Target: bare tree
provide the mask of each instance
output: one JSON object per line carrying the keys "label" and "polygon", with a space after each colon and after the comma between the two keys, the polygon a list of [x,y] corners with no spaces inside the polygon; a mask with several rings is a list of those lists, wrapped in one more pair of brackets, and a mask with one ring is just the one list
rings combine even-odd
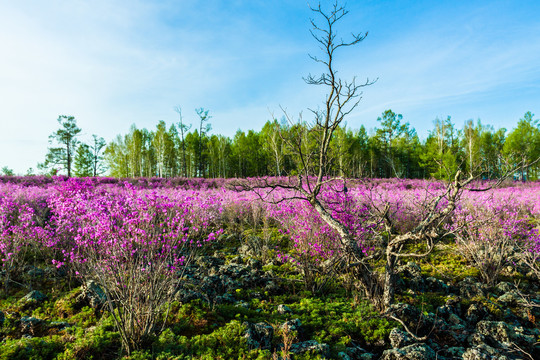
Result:
{"label": "bare tree", "polygon": [[[435,192],[426,191],[424,198],[418,200],[411,212],[418,215],[414,223],[406,229],[401,229],[391,215],[391,203],[375,202],[373,198],[363,199],[370,209],[368,222],[372,224],[371,240],[374,250],[369,252],[364,250],[360,241],[344,222],[332,213],[331,206],[323,195],[324,191],[347,191],[344,179],[330,176],[334,155],[331,150],[330,144],[336,130],[344,120],[359,104],[362,88],[374,84],[369,79],[359,84],[356,80],[346,81],[337,77],[334,62],[336,53],[339,49],[355,45],[364,40],[367,34],[353,34],[350,41],[338,40],[335,30],[336,23],[349,13],[336,2],[328,12],[319,6],[310,9],[322,19],[323,26],[312,20],[312,35],[320,45],[324,57],[309,56],[315,61],[323,65],[325,70],[321,76],[308,75],[305,79],[307,84],[327,87],[327,94],[322,109],[312,110],[314,121],[310,124],[303,123],[300,115],[299,123],[306,126],[299,126],[284,112],[291,125],[283,135],[283,139],[299,163],[297,176],[280,182],[263,179],[256,185],[244,183],[244,188],[254,190],[266,201],[284,201],[294,199],[308,201],[322,219],[338,234],[340,253],[345,260],[345,269],[352,274],[356,285],[380,311],[387,311],[394,301],[397,279],[397,266],[402,259],[420,258],[429,255],[437,242],[455,230],[444,226],[450,219],[462,194],[475,180],[474,176],[465,177],[457,170],[443,188]],[[290,191],[286,199],[272,199],[272,189],[286,189]],[[385,265],[383,273],[373,268],[373,260],[382,261]],[[419,253],[410,249],[422,249]]]}
{"label": "bare tree", "polygon": [[[381,291],[379,286],[375,286],[373,272],[370,270],[367,257],[362,250],[356,238],[351,234],[346,225],[336,219],[321,199],[321,192],[326,185],[339,179],[328,177],[333,161],[333,156],[330,145],[333,135],[345,118],[358,106],[362,93],[362,88],[371,85],[375,82],[368,79],[364,82],[358,84],[355,77],[350,82],[338,78],[334,63],[336,52],[341,49],[359,44],[366,38],[367,33],[352,34],[351,40],[346,41],[342,39],[337,40],[336,25],[348,12],[344,7],[335,2],[329,11],[323,10],[320,4],[316,7],[309,8],[323,20],[321,26],[312,18],[311,23],[313,27],[310,31],[313,37],[320,45],[323,57],[309,55],[311,59],[318,63],[322,64],[325,70],[321,75],[317,76],[310,74],[304,79],[307,84],[327,87],[327,93],[322,109],[310,110],[314,116],[314,122],[305,126],[295,126],[293,121],[285,111],[285,115],[291,124],[290,128],[283,136],[284,142],[291,150],[298,162],[298,175],[287,183],[271,184],[265,181],[256,187],[263,188],[283,188],[291,190],[292,194],[289,199],[300,199],[307,200],[325,222],[339,234],[341,246],[348,259],[349,264],[361,265],[369,271],[357,271],[362,289],[370,298],[375,299]],[[309,142],[315,142],[316,146],[310,146]],[[300,115],[300,124],[302,119]]]}
{"label": "bare tree", "polygon": [[179,114],[179,118],[178,127],[180,131],[180,136],[181,134],[180,140],[182,152],[182,173],[181,173],[183,177],[187,177],[186,162],[186,155],[185,140],[184,138],[186,133],[190,130],[191,126],[191,123],[189,126],[185,124],[184,125],[181,108],[177,105],[173,110]]}
{"label": "bare tree", "polygon": [[209,121],[212,116],[208,115],[209,111],[203,108],[199,108],[195,110],[200,119],[198,149],[197,147],[198,157],[197,176],[204,177],[204,173],[205,173],[204,169],[205,165],[203,159],[203,154],[204,146],[203,142],[207,134],[211,129],[211,124],[204,124]]}

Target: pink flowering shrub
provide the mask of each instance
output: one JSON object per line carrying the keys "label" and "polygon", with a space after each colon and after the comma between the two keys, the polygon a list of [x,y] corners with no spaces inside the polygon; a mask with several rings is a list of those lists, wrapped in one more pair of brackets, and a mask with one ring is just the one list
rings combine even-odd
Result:
{"label": "pink flowering shrub", "polygon": [[182,269],[192,258],[195,251],[205,243],[214,240],[221,230],[212,231],[218,210],[215,206],[215,200],[196,194],[176,194],[173,198],[162,192],[137,189],[130,185],[119,188],[107,189],[73,181],[60,188],[51,204],[54,214],[57,236],[49,245],[58,248],[61,258],[52,261],[59,267],[68,264],[84,280],[95,280],[102,288],[106,296],[109,309],[113,315],[125,348],[129,351],[136,349],[152,334],[159,330],[158,321],[164,321],[163,314],[175,295]]}
{"label": "pink flowering shrub", "polygon": [[[283,262],[289,262],[298,268],[302,274],[304,283],[309,290],[316,292],[324,291],[329,283],[336,276],[338,271],[343,265],[344,258],[338,234],[318,215],[316,211],[306,200],[294,199],[291,193],[282,189],[273,191],[273,202],[267,203],[267,216],[277,224],[282,233],[290,237],[291,245],[287,250],[277,250],[277,258]],[[362,202],[363,199],[342,191],[338,191],[328,188],[322,194],[321,199],[327,205],[333,217],[344,223],[357,240],[360,246],[367,252],[370,248],[366,246],[370,230],[373,225],[367,223],[368,209]]]}
{"label": "pink flowering shrub", "polygon": [[[77,179],[37,177],[33,179],[6,179],[0,186],[0,242],[1,278],[5,286],[19,272],[29,251],[38,251],[44,260],[58,267],[65,267],[84,281],[95,280],[106,293],[109,310],[114,315],[126,349],[135,349],[151,334],[158,331],[165,309],[174,296],[183,269],[198,250],[216,239],[224,230],[234,233],[269,229],[280,232],[290,238],[290,247],[275,249],[278,259],[298,267],[309,290],[321,291],[338,275],[343,273],[347,262],[337,233],[324,222],[310,204],[284,189],[259,189],[270,193],[270,201],[264,202],[253,192],[231,191],[234,179],[131,179],[127,182],[108,178]],[[459,248],[480,271],[485,282],[493,283],[504,266],[513,265],[518,256],[534,272],[540,275],[540,183],[508,183],[506,187],[487,193],[465,191],[452,218],[440,226],[455,233]],[[397,235],[413,230],[426,215],[428,204],[445,190],[444,183],[421,180],[375,179],[368,181],[352,180],[347,182],[347,190],[339,183],[327,185],[319,198],[334,218],[343,223],[366,255],[375,255],[383,249],[386,233],[380,218],[385,211]],[[442,209],[447,205],[443,199],[436,205]],[[286,182],[284,177],[269,181]]]}
{"label": "pink flowering shrub", "polygon": [[10,281],[13,281],[13,275],[25,266],[24,256],[32,249],[36,250],[36,244],[39,244],[41,240],[47,236],[47,232],[41,227],[36,222],[34,209],[28,204],[21,201],[17,196],[17,187],[10,187],[9,189],[3,188],[0,197],[0,268],[5,290],[7,291]]}
{"label": "pink flowering shrub", "polygon": [[[525,254],[534,255],[539,252],[534,248],[538,238],[538,231],[533,227],[534,219],[538,219],[538,214],[534,208],[528,206],[528,202],[523,196],[520,191],[514,188],[505,188],[489,193],[482,193],[468,192],[463,198],[459,207],[455,212],[450,226],[456,236],[458,250],[479,270],[483,281],[492,285],[498,278],[504,267],[513,265],[517,259]],[[530,263],[533,267],[538,265],[538,258]]]}
{"label": "pink flowering shrub", "polygon": [[[350,182],[346,188],[340,183],[331,183],[321,192],[320,200],[329,211],[333,218],[344,224],[366,256],[370,256],[381,249],[385,229],[381,217],[385,212],[393,225],[393,230],[399,233],[406,233],[418,225],[428,208],[427,204],[444,191],[444,186],[436,182],[391,180],[393,181]],[[291,237],[292,247],[287,252],[278,252],[278,259],[284,262],[291,262],[302,272],[305,285],[312,290],[321,290],[327,282],[337,275],[340,265],[343,271],[343,264],[349,259],[344,259],[344,252],[338,233],[328,225],[307,201],[294,198],[294,194],[285,190],[272,190],[275,204],[268,204],[268,215],[279,222],[282,232]],[[443,198],[438,204],[441,209],[447,204]]]}

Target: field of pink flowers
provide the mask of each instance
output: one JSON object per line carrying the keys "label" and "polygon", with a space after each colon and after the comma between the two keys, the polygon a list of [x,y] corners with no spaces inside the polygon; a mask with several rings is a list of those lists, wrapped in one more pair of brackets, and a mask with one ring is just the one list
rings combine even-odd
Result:
{"label": "field of pink flowers", "polygon": [[[300,256],[308,256],[316,260],[326,260],[339,251],[337,235],[316,213],[306,201],[295,199],[278,201],[292,196],[287,190],[274,190],[270,201],[263,202],[254,192],[234,191],[233,180],[209,180],[199,179],[176,181],[158,179],[123,182],[112,179],[45,179],[6,181],[0,185],[0,255],[2,270],[8,275],[19,265],[28,249],[37,250],[58,267],[71,263],[75,268],[88,261],[87,253],[97,257],[102,267],[111,271],[131,258],[141,256],[149,264],[166,263],[169,271],[181,267],[188,247],[203,247],[207,242],[216,242],[220,234],[238,224],[250,224],[255,227],[271,224],[293,241],[293,246],[288,249],[278,249],[277,254],[281,260],[295,262]],[[469,241],[489,243],[505,238],[510,239],[532,253],[540,253],[538,229],[540,214],[540,183],[510,182],[499,188],[484,192],[464,191],[453,218],[446,226],[455,229],[457,234]],[[344,192],[330,188],[322,194],[324,201],[332,211],[333,216],[347,224],[366,252],[373,250],[372,231],[377,224],[369,221],[374,209],[390,205],[390,216],[400,232],[405,232],[417,225],[425,210],[424,203],[445,189],[442,183],[419,180],[392,180],[347,182],[348,191]]]}
{"label": "field of pink flowers", "polygon": [[[184,274],[208,254],[223,248],[233,235],[241,245],[257,249],[255,256],[273,266],[280,263],[295,271],[306,290],[314,294],[324,294],[328,285],[341,275],[338,264],[343,254],[338,235],[317,213],[310,204],[289,190],[280,188],[257,188],[253,191],[242,191],[246,184],[233,179],[120,179],[100,178],[78,179],[34,177],[26,178],[3,177],[0,182],[0,282],[7,297],[15,289],[25,285],[24,273],[32,266],[48,267],[68,274],[82,284],[93,281],[101,288],[123,348],[128,351],[137,351],[166,324],[170,305],[186,278]],[[439,241],[448,246],[453,256],[462,258],[485,285],[494,286],[506,268],[520,266],[538,282],[540,271],[540,183],[507,182],[498,188],[483,192],[473,190],[490,184],[478,183],[463,191],[452,217],[439,226],[447,236]],[[445,191],[445,183],[420,180],[372,179],[330,183],[319,198],[335,219],[346,225],[366,255],[377,254],[384,228],[379,215],[385,211],[398,233],[405,233],[415,228],[426,215],[429,201]],[[249,244],[252,235],[264,244]],[[250,179],[250,185],[260,184],[260,179]],[[284,179],[270,179],[274,183],[288,181]],[[438,206],[446,206],[444,197]]]}

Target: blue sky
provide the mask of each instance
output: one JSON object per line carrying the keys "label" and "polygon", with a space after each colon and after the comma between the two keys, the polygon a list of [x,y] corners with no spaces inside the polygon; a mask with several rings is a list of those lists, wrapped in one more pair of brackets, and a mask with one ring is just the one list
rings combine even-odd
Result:
{"label": "blue sky", "polygon": [[[309,73],[317,74],[321,69],[307,57],[319,51],[309,33],[311,12],[304,0],[232,0],[126,1],[116,0],[16,1],[0,0],[0,167],[8,166],[21,174],[43,160],[48,146],[48,136],[57,129],[56,119],[62,114],[75,116],[83,132],[82,141],[88,141],[93,133],[110,140],[127,132],[131,124],[152,129],[160,119],[170,124],[178,119],[173,107],[181,106],[186,122],[196,122],[195,108],[203,107],[210,110],[213,132],[231,136],[239,129],[260,129],[267,119],[282,116],[280,105],[293,116],[319,105],[324,95],[320,88],[307,86],[301,78]],[[345,36],[351,32],[369,32],[367,38],[356,47],[346,49],[336,58],[342,78],[379,79],[375,84],[365,89],[360,105],[347,121],[349,127],[373,129],[377,125],[377,117],[388,108],[400,114],[425,138],[435,118],[450,116],[459,128],[469,119],[479,119],[496,127],[512,128],[527,110],[540,115],[540,3],[536,1],[349,1],[346,6],[350,12],[337,29]]]}

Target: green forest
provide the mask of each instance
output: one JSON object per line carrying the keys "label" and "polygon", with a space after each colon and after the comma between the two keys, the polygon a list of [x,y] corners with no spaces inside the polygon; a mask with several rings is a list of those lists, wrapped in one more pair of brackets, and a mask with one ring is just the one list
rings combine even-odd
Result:
{"label": "green forest", "polygon": [[[283,118],[266,122],[260,131],[251,130],[247,131],[238,130],[233,138],[211,132],[211,116],[208,110],[197,109],[198,123],[187,124],[182,120],[181,109],[175,108],[179,115],[179,121],[170,125],[160,120],[154,129],[138,128],[134,123],[126,134],[119,134],[109,143],[94,134],[90,143],[86,144],[78,140],[80,131],[73,116],[59,116],[60,129],[49,137],[51,145],[44,162],[37,165],[42,174],[55,175],[60,173],[80,177],[107,175],[114,177],[174,177],[239,178],[265,176],[297,175],[299,164],[291,139],[301,139],[301,146],[306,153],[319,147],[318,138],[312,124],[299,122],[291,124]],[[486,179],[498,178],[509,168],[529,163],[514,178],[521,180],[537,180],[539,167],[533,161],[540,156],[540,131],[538,121],[531,112],[526,112],[513,129],[497,129],[480,121],[469,120],[460,129],[449,116],[445,119],[435,119],[426,139],[421,139],[412,125],[392,110],[385,110],[378,119],[378,127],[369,131],[364,126],[354,129],[345,125],[338,127],[331,141],[328,175],[352,178],[392,178],[447,179],[458,170],[470,175]],[[14,175],[8,167],[3,167],[3,175]]]}

